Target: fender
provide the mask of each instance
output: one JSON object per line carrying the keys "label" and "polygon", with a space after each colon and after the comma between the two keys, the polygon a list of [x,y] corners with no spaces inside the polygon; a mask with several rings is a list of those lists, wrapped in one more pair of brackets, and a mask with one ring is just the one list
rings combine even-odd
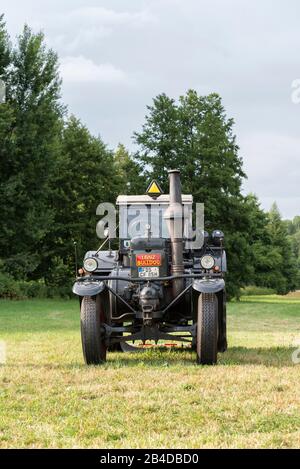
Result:
{"label": "fender", "polygon": [[201,280],[197,279],[194,280],[192,285],[193,289],[200,293],[217,293],[225,289],[225,284],[224,279],[218,279],[220,278],[216,279],[205,279]]}
{"label": "fender", "polygon": [[79,281],[75,282],[72,289],[73,293],[81,297],[88,296],[94,296],[100,293],[105,290],[106,286],[104,282],[102,281],[92,281],[86,280],[88,281]]}

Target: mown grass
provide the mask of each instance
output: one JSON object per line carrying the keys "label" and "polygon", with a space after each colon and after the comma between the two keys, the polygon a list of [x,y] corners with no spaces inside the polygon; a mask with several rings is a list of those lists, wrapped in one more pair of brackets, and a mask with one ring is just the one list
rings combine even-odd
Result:
{"label": "mown grass", "polygon": [[33,447],[167,448],[245,447],[249,448],[284,447],[300,447],[300,408],[299,365],[293,364],[292,355],[296,348],[295,341],[300,340],[300,298],[268,297],[244,297],[242,302],[229,304],[229,351],[220,356],[219,365],[214,367],[199,367],[195,365],[195,354],[189,350],[169,350],[152,349],[140,354],[109,353],[106,366],[86,368],[83,364],[80,341],[78,303],[74,301],[41,300],[13,302],[0,301],[0,340],[6,344],[8,362],[0,367],[0,448]]}

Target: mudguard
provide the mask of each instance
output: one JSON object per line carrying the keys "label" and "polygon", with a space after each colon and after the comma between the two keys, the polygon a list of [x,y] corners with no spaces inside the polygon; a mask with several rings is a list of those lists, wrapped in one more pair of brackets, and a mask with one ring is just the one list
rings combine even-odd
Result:
{"label": "mudguard", "polygon": [[75,282],[72,289],[73,293],[81,297],[88,296],[94,296],[102,292],[106,287],[104,282],[102,281],[91,281],[87,280],[85,281],[79,281]]}
{"label": "mudguard", "polygon": [[195,279],[192,286],[194,290],[195,290],[200,293],[217,293],[225,289],[225,284],[224,279]]}

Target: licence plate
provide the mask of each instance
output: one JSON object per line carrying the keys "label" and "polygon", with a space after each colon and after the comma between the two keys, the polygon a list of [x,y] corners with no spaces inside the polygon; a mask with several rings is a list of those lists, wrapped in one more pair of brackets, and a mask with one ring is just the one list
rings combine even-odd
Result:
{"label": "licence plate", "polygon": [[159,277],[159,268],[157,267],[139,267],[138,270],[138,276],[142,278],[150,278]]}
{"label": "licence plate", "polygon": [[161,266],[161,254],[157,253],[153,253],[155,254],[137,254],[136,257],[136,263],[137,267],[147,267],[154,266],[158,267]]}

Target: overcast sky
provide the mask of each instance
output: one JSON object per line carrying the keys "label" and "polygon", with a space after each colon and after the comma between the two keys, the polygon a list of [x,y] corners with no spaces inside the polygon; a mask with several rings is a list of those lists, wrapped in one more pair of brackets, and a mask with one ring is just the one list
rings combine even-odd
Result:
{"label": "overcast sky", "polygon": [[208,1],[198,0],[29,0],[2,0],[1,9],[5,14],[9,33],[15,38],[26,21],[35,31],[44,30],[48,44],[58,52],[63,80],[63,99],[70,111],[80,118],[94,134],[100,134],[104,141],[113,149],[120,141],[132,149],[132,132],[141,128],[147,106],[157,94],[164,92],[175,98],[192,87],[202,94],[217,92],[221,94],[228,116],[235,118],[235,128],[248,179],[244,186],[246,192],[255,192],[260,198],[263,208],[269,209],[272,202],[276,200],[283,216],[289,218],[300,213],[300,105],[292,101],[292,83],[300,77],[300,2],[296,0],[212,0]]}

